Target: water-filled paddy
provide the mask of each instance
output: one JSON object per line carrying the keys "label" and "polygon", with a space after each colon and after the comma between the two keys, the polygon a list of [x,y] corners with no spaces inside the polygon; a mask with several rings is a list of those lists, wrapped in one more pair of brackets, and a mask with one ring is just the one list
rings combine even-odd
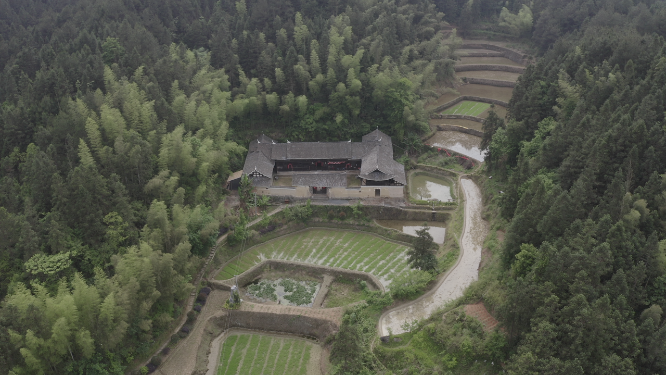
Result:
{"label": "water-filled paddy", "polygon": [[311,229],[280,237],[246,250],[242,257],[229,263],[221,270],[216,279],[225,280],[243,272],[266,259],[277,259],[301,262],[368,272],[376,276],[385,287],[389,285],[393,278],[410,270],[407,261],[407,246],[387,241],[379,237],[363,232],[357,232],[327,229]]}
{"label": "water-filled paddy", "polygon": [[430,119],[429,123],[432,125],[434,130],[436,125],[456,125],[480,131],[484,130],[482,129],[483,123],[464,119]]}
{"label": "water-filled paddy", "polygon": [[[416,231],[422,229],[424,222],[422,221],[394,220],[376,220],[377,224],[384,227],[397,230],[416,237]],[[440,244],[444,243],[446,231],[445,223],[437,222],[426,222],[430,228],[428,232],[429,232],[433,238],[434,242]]]}
{"label": "water-filled paddy", "polygon": [[221,344],[217,371],[217,375],[248,374],[278,374],[301,375],[320,374],[319,363],[321,356],[321,348],[313,342],[295,337],[266,334],[239,332],[231,331]]}
{"label": "water-filled paddy", "polygon": [[484,157],[484,153],[482,153],[479,147],[480,146],[481,138],[476,136],[454,131],[439,131],[435,133],[436,134],[425,142],[436,147],[442,147],[451,150],[479,161],[483,161]]}
{"label": "water-filled paddy", "polygon": [[444,202],[453,201],[451,190],[451,181],[445,178],[441,178],[422,173],[415,173],[410,178],[409,184],[410,188],[410,194],[413,198],[421,200],[436,200]]}
{"label": "water-filled paddy", "polygon": [[501,65],[520,66],[524,66],[517,63],[507,58],[503,57],[470,57],[462,56],[457,64],[461,65],[480,64]]}
{"label": "water-filled paddy", "polygon": [[470,71],[456,72],[456,76],[461,77],[465,77],[496,80],[516,82],[518,78],[521,74],[517,73],[501,71],[485,71]]}

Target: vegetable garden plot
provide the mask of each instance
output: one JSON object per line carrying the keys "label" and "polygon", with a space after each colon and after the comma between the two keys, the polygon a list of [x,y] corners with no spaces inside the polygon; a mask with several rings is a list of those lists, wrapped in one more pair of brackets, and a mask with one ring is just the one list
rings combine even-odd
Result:
{"label": "vegetable garden plot", "polygon": [[326,229],[312,229],[279,238],[257,246],[249,250],[239,259],[232,262],[223,268],[216,278],[220,280],[229,279],[266,259],[275,259],[295,261],[367,272],[377,276],[386,288],[395,276],[409,271],[406,254],[408,246],[397,244],[367,233]]}
{"label": "vegetable garden plot", "polygon": [[222,375],[247,374],[269,374],[308,375],[308,365],[311,359],[311,351],[316,344],[300,339],[258,334],[241,333],[233,334],[226,338],[222,346],[217,374]]}
{"label": "vegetable garden plot", "polygon": [[280,304],[286,304],[298,306],[311,307],[318,292],[321,284],[310,281],[299,281],[286,278],[282,278],[277,280],[262,280],[255,284],[247,286],[247,294],[265,301],[279,301]]}

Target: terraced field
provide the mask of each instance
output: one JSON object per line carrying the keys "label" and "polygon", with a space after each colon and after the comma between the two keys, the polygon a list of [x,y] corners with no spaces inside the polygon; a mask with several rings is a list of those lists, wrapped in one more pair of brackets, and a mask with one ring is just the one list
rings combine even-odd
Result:
{"label": "terraced field", "polygon": [[442,114],[451,114],[473,116],[477,116],[483,112],[490,107],[490,104],[486,103],[471,101],[462,101],[462,102],[442,112]]}
{"label": "terraced field", "polygon": [[311,358],[311,353],[316,345],[304,340],[292,338],[257,334],[239,333],[228,336],[222,346],[217,375],[231,375],[238,374],[247,375],[272,374],[307,375],[317,373],[318,363],[310,363],[317,358]]}
{"label": "terraced field", "polygon": [[378,277],[384,286],[388,287],[392,279],[401,273],[409,271],[406,253],[409,247],[387,241],[368,233],[325,229],[312,229],[279,238],[257,246],[245,252],[241,259],[225,266],[216,277],[219,280],[225,280],[243,272],[265,259],[275,259],[296,261],[368,272]]}

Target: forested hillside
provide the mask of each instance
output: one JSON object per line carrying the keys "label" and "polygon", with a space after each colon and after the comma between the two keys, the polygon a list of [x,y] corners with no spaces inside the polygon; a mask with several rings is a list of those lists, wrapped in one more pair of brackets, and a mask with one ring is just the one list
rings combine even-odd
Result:
{"label": "forested hillside", "polygon": [[[666,372],[666,328],[662,309],[666,307],[666,131],[664,119],[666,99],[666,53],[663,28],[664,2],[642,3],[588,2],[585,15],[568,14],[564,21],[560,2],[545,2],[532,37],[536,45],[546,46],[555,41],[537,64],[529,67],[519,81],[510,103],[508,123],[496,119],[484,127],[493,133],[486,159],[488,174],[501,181],[499,199],[501,216],[509,222],[503,249],[504,272],[499,282],[507,297],[498,310],[513,345],[513,354],[505,365],[509,372],[519,374],[653,374]],[[554,30],[542,29],[546,24]]]}
{"label": "forested hillside", "polygon": [[377,127],[388,133],[403,150],[420,143],[419,135],[428,129],[424,101],[435,94],[430,90],[453,77],[452,45],[444,44],[443,16],[430,1],[162,1],[1,1],[0,6],[0,293],[0,374],[91,374],[120,373],[135,357],[146,356],[152,343],[182,312],[179,305],[193,288],[192,281],[216,237],[222,221],[233,225],[236,216],[221,205],[227,176],[242,166],[247,139],[264,131],[281,140],[326,140],[355,139]]}

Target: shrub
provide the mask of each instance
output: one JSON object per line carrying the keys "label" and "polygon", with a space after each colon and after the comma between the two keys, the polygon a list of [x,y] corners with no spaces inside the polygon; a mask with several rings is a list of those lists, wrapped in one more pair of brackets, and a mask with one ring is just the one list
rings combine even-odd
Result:
{"label": "shrub", "polygon": [[208,295],[206,293],[200,292],[197,297],[197,301],[199,301],[203,304],[205,304],[205,302],[207,299]]}
{"label": "shrub", "polygon": [[151,364],[157,367],[161,366],[162,360],[160,357],[156,356],[155,356],[151,358],[150,363]]}
{"label": "shrub", "polygon": [[180,339],[179,335],[177,334],[173,334],[172,336],[171,334],[171,338],[170,340],[171,344],[173,344],[177,343]]}
{"label": "shrub", "polygon": [[328,218],[329,220],[333,220],[336,216],[335,212],[333,210],[329,210],[328,213]]}
{"label": "shrub", "polygon": [[187,325],[186,325],[182,327],[180,331],[181,332],[186,333],[184,334],[189,334],[191,330],[191,328]]}
{"label": "shrub", "polygon": [[178,335],[179,339],[185,338],[187,335],[187,333],[180,331],[179,331],[177,335]]}
{"label": "shrub", "polygon": [[167,346],[162,349],[161,353],[166,356],[167,355],[170,353],[170,348]]}
{"label": "shrub", "polygon": [[187,314],[187,323],[191,323],[195,321],[197,317],[197,313],[194,311],[189,311]]}
{"label": "shrub", "polygon": [[199,304],[195,304],[193,308],[193,310],[197,312],[201,312],[202,306]]}
{"label": "shrub", "polygon": [[154,372],[157,368],[158,367],[152,364],[149,364],[146,366],[148,370],[147,373],[149,374]]}
{"label": "shrub", "polygon": [[211,288],[209,287],[204,287],[200,289],[200,293],[203,293],[208,296],[210,294],[211,290]]}
{"label": "shrub", "polygon": [[343,211],[341,211],[338,216],[339,216],[340,221],[341,220],[345,220],[346,218],[346,213]]}
{"label": "shrub", "polygon": [[404,273],[394,279],[390,285],[391,294],[397,299],[406,299],[415,297],[423,291],[427,285],[434,277],[429,272],[418,270],[412,270],[414,271]]}

